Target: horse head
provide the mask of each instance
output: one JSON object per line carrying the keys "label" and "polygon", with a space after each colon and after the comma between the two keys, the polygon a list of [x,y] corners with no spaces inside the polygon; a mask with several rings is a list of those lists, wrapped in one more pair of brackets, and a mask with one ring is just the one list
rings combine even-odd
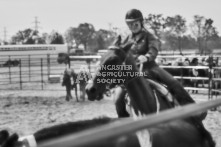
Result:
{"label": "horse head", "polygon": [[[107,53],[103,55],[100,61],[94,76],[92,76],[92,78],[88,83],[86,87],[86,92],[89,100],[93,101],[94,100],[99,100],[102,98],[102,94],[107,90],[107,87],[113,87],[117,84],[122,84],[120,80],[119,80],[119,76],[116,76],[116,74],[120,69],[114,67],[117,67],[117,65],[122,65],[127,55],[127,51],[128,51],[132,44],[121,45],[120,46],[118,41],[116,41],[114,46],[110,46]],[[116,79],[113,81],[119,81],[117,82],[115,83],[111,80]],[[115,76],[114,74],[115,72]]]}

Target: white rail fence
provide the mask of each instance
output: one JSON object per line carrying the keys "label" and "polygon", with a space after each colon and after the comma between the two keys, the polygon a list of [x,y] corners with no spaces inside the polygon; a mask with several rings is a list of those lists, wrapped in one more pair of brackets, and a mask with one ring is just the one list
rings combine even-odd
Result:
{"label": "white rail fence", "polygon": [[[160,67],[167,69],[165,68],[184,69],[203,69],[208,70],[208,77],[194,77],[186,76],[186,77],[181,75],[179,76],[175,76],[173,77],[181,81],[186,79],[193,80],[203,80],[207,81],[208,85],[208,87],[207,88],[201,87],[202,88],[192,87],[183,87],[187,90],[193,90],[208,91],[208,98],[211,99],[213,98],[213,93],[215,92],[219,94],[220,93],[221,95],[221,90],[220,86],[219,89],[213,89],[214,85],[215,82],[217,85],[221,85],[221,67],[200,66],[162,66]],[[81,60],[86,61],[87,61],[88,65],[88,69],[92,72],[95,70],[92,68],[96,67],[92,64],[92,61],[97,61],[102,57],[100,56],[70,56],[71,61]],[[186,57],[180,56],[158,56],[158,59],[164,58],[172,60],[179,58],[204,58],[209,56],[184,56]],[[218,70],[220,72],[218,78],[213,76],[213,74],[214,70]],[[217,62],[218,64],[219,62],[219,57],[221,60],[221,56],[214,56],[213,59],[216,58]]]}
{"label": "white rail fence", "polygon": [[[26,84],[28,84],[31,82],[40,83],[38,89],[43,90],[47,90],[47,84],[45,85],[53,75],[60,79],[65,68],[65,65],[58,64],[56,60],[57,56],[51,56],[43,55],[45,56],[33,57],[28,56],[26,57],[16,57],[16,59],[20,59],[20,64],[17,66],[13,66],[1,67],[0,77],[0,81],[1,89],[4,89],[11,85],[17,89],[26,90],[27,88]],[[195,88],[197,87],[185,87],[185,89],[189,90],[198,90],[204,92],[208,92],[208,97],[212,99],[213,93],[221,93],[221,88],[216,89],[212,88],[212,85],[221,85],[221,78],[213,76],[209,77],[187,77],[181,75],[179,76],[173,76],[177,79],[181,81],[189,79],[190,80],[203,80],[207,82],[209,86],[207,87]],[[71,60],[70,65],[77,71],[82,65],[87,66],[92,73],[96,67],[95,63],[92,61],[97,61],[102,57],[98,55],[96,56],[89,55],[91,56],[70,56]],[[216,67],[209,68],[209,66],[160,66],[163,68],[185,68],[204,69],[211,72],[216,71],[214,70],[221,72],[221,66]],[[203,58],[208,56],[184,56],[186,57],[180,56],[158,56],[158,60],[159,59],[165,58],[171,61],[177,58]],[[221,64],[221,60],[221,56],[213,56],[218,62],[220,66]],[[9,58],[5,57],[8,59],[14,59],[14,57]],[[77,61],[80,60],[80,62]]]}

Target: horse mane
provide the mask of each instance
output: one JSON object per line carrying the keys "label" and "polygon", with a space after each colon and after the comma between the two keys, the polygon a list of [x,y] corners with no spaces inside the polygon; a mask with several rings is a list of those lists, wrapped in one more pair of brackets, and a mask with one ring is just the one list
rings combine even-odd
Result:
{"label": "horse mane", "polygon": [[106,117],[107,116],[102,116],[97,118],[86,120],[82,120],[74,122],[70,122],[62,124],[54,125],[54,126],[42,129],[34,133],[35,138],[37,142],[40,142],[45,140],[52,139],[63,136],[68,135],[73,133],[77,133],[81,131],[96,127],[110,123],[116,120],[117,119]]}

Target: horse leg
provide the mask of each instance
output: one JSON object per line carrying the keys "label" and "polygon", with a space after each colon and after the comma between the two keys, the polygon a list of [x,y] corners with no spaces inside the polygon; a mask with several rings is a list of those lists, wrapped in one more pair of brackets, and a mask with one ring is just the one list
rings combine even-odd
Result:
{"label": "horse leg", "polygon": [[86,95],[85,86],[87,85],[83,84],[81,86],[80,84],[81,97],[82,100],[85,101],[85,93]]}
{"label": "horse leg", "polygon": [[[193,82],[193,86],[194,88],[198,88],[198,84],[199,84],[198,80],[194,80]],[[199,90],[192,90],[192,93],[196,93],[197,95],[198,91]]]}
{"label": "horse leg", "polygon": [[65,71],[63,78],[62,85],[63,86],[65,86],[66,90],[66,101],[68,101],[72,98],[71,91],[72,86],[71,85],[71,78],[69,74]]}
{"label": "horse leg", "polygon": [[115,88],[115,97],[114,95],[115,102],[116,112],[117,110],[118,117],[129,117],[129,114],[126,109],[125,97],[126,91],[119,86],[120,87]]}
{"label": "horse leg", "polygon": [[[195,87],[195,82],[193,80],[193,87]],[[194,93],[194,90],[192,90],[192,93]]]}
{"label": "horse leg", "polygon": [[[199,86],[199,81],[197,79],[196,84],[196,88],[200,87]],[[195,94],[198,94],[198,90],[194,91],[197,93]]]}
{"label": "horse leg", "polygon": [[66,101],[70,101],[68,100],[72,99],[71,90],[71,86],[70,85],[66,85]]}
{"label": "horse leg", "polygon": [[202,88],[206,87],[205,86],[205,82],[206,81],[202,80]]}
{"label": "horse leg", "polygon": [[79,84],[80,94],[80,99],[84,100],[82,99],[84,99],[83,92],[83,87],[82,83]]}
{"label": "horse leg", "polygon": [[74,88],[75,89],[75,93],[76,101],[79,102],[77,90],[78,90],[77,85],[77,83]]}
{"label": "horse leg", "polygon": [[[193,87],[196,88],[196,80],[193,80]],[[192,93],[196,92],[194,91],[196,90],[192,90]]]}
{"label": "horse leg", "polygon": [[[217,81],[215,81],[214,84],[214,86],[215,84],[214,89],[217,90],[221,87],[219,85],[221,84]],[[219,92],[216,91],[214,92],[216,97],[219,95]]]}

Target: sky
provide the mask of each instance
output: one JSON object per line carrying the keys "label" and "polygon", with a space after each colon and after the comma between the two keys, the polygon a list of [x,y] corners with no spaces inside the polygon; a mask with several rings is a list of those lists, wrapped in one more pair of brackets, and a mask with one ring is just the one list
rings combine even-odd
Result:
{"label": "sky", "polygon": [[70,27],[77,27],[81,23],[88,23],[92,24],[95,28],[95,30],[104,29],[109,29],[113,27],[123,28],[126,29],[127,27],[125,23],[125,15],[128,10],[134,8],[139,9],[143,13],[144,17],[151,13],[152,14],[163,14],[163,16],[174,16],[178,14],[185,18],[188,24],[193,20],[193,16],[196,15],[204,16],[206,18],[210,18],[214,20],[214,25],[218,30],[221,35],[221,6],[220,8],[221,2],[220,0],[0,0],[0,39],[3,40],[4,38],[9,39],[11,36],[16,34],[19,30],[23,30],[29,28],[34,29],[35,25],[35,19],[37,16],[38,25],[40,34],[41,33],[45,32],[49,33],[53,30],[57,31],[60,33],[64,34],[66,30]]}

